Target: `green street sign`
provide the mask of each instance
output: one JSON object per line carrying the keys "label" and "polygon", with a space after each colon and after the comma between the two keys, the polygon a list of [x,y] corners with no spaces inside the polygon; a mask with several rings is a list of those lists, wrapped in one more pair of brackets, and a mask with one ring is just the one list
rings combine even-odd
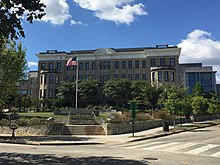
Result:
{"label": "green street sign", "polygon": [[130,103],[131,117],[134,119],[136,116],[137,103],[136,102],[132,102]]}

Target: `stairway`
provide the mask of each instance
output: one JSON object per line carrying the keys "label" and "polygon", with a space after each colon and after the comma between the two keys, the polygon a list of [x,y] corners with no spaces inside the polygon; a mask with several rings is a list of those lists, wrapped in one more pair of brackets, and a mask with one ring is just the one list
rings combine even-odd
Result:
{"label": "stairway", "polygon": [[78,135],[106,135],[106,134],[102,126],[100,125],[66,125],[63,134]]}

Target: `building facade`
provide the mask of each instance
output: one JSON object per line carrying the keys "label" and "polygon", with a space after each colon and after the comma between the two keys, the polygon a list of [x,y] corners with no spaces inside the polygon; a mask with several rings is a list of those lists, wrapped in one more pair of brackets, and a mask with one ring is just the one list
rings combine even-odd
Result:
{"label": "building facade", "polygon": [[38,90],[38,94],[39,100],[43,100],[52,99],[56,97],[57,88],[61,82],[72,81],[76,81],[76,66],[65,66],[68,59],[73,57],[77,57],[78,61],[78,76],[79,80],[93,79],[98,81],[99,83],[103,83],[108,80],[113,79],[145,80],[146,81],[158,85],[167,84],[171,84],[175,85],[179,84],[178,76],[180,48],[176,46],[162,45],[158,45],[155,47],[137,48],[133,48],[115,49],[111,48],[92,50],[85,50],[66,52],[59,52],[55,50],[52,50],[45,52],[40,53],[37,55],[39,60],[38,67]]}
{"label": "building facade", "polygon": [[179,71],[180,69],[179,75],[180,85],[182,85],[187,88],[187,92],[191,95],[194,85],[198,82],[202,85],[204,92],[216,91],[216,71],[213,71],[212,67],[210,66],[202,66],[202,63],[191,63],[187,64],[180,64],[179,67]]}

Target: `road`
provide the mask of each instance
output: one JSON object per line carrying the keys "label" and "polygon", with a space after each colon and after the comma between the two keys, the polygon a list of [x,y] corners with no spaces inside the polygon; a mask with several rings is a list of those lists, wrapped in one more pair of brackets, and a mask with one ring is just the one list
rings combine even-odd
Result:
{"label": "road", "polygon": [[158,164],[173,165],[216,165],[220,164],[220,126],[213,126],[210,127],[168,136],[160,138],[129,143],[117,144],[86,145],[48,146],[40,146],[8,144],[0,144],[0,164],[61,164],[90,164],[121,165],[125,164],[134,165],[150,164],[154,165]]}

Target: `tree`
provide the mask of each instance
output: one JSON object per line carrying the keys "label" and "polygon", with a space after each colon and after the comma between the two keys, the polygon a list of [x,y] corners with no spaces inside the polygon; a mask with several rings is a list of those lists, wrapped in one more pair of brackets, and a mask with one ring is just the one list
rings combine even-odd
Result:
{"label": "tree", "polygon": [[193,98],[192,96],[192,101],[191,105],[192,105],[193,114],[198,115],[202,115],[206,114],[206,112],[208,107],[208,103],[207,99],[202,96],[194,96]]}
{"label": "tree", "polygon": [[57,98],[53,101],[53,106],[58,107],[75,107],[76,90],[76,86],[75,82],[63,82],[58,88]]}
{"label": "tree", "polygon": [[19,36],[25,37],[21,21],[21,20],[24,16],[28,22],[32,23],[34,19],[40,19],[45,15],[44,11],[45,5],[38,0],[1,0],[0,3],[0,43],[2,43],[6,40],[9,39],[13,40],[14,39],[18,39],[18,35]]}
{"label": "tree", "polygon": [[146,81],[138,80],[140,81],[132,81],[131,88],[131,92],[132,90],[131,95],[131,99],[134,100],[135,100],[140,103],[144,103],[146,102],[145,98],[145,94],[147,85]]}
{"label": "tree", "polygon": [[200,82],[196,82],[195,86],[194,84],[192,95],[195,96],[204,96],[204,91],[202,86]]}
{"label": "tree", "polygon": [[25,74],[26,67],[27,69],[25,57],[26,57],[26,50],[22,47],[21,43],[16,46],[16,42],[9,42],[4,44],[0,52],[0,109],[3,108],[7,100],[13,95],[15,96],[17,91],[17,86],[21,79]]}
{"label": "tree", "polygon": [[117,105],[120,105],[127,104],[130,97],[129,98],[131,91],[131,81],[122,79],[119,80],[113,79],[110,80],[105,82],[103,88],[103,92],[108,96],[108,100]]}
{"label": "tree", "polygon": [[86,106],[87,102],[93,102],[97,104],[97,100],[99,95],[99,89],[98,82],[95,80],[82,80],[84,81],[79,81],[79,86],[78,84],[79,92],[79,99],[81,99],[85,104]]}
{"label": "tree", "polygon": [[208,113],[212,114],[216,114],[220,113],[220,106],[217,95],[212,93],[211,96],[211,97],[208,101],[208,111],[207,109]]}

